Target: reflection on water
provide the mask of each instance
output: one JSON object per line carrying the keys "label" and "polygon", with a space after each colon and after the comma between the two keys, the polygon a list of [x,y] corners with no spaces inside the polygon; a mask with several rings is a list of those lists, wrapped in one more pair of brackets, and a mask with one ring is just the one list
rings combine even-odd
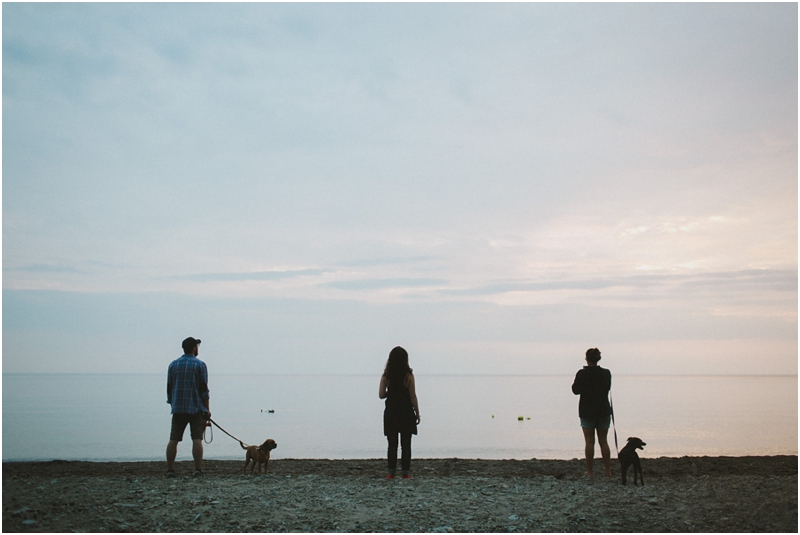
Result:
{"label": "reflection on water", "polygon": [[[109,460],[162,460],[168,436],[170,415],[165,392],[165,375],[3,375],[3,460],[66,459]],[[797,377],[614,376],[612,393],[620,442],[635,434],[648,443],[644,456],[797,454]],[[417,385],[422,421],[413,443],[414,457],[511,458],[582,458],[583,440],[577,418],[577,397],[570,392],[571,376],[417,376]],[[271,437],[280,443],[272,458],[375,458],[385,456],[385,439],[382,435],[382,401],[378,399],[378,376],[218,376],[210,375],[213,420],[247,443],[260,443]],[[244,458],[239,444],[216,429],[212,443],[206,446],[206,458],[229,459]],[[188,431],[179,449],[179,459],[191,458]]]}

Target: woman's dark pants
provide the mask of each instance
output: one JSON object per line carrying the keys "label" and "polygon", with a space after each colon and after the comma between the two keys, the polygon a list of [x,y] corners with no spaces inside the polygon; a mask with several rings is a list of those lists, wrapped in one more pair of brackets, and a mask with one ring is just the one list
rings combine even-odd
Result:
{"label": "woman's dark pants", "polygon": [[[401,463],[401,470],[403,475],[407,475],[410,469],[411,455],[411,441],[412,433],[399,433],[402,452]],[[398,433],[392,433],[387,436],[388,442],[388,468],[390,474],[395,474],[397,465]]]}

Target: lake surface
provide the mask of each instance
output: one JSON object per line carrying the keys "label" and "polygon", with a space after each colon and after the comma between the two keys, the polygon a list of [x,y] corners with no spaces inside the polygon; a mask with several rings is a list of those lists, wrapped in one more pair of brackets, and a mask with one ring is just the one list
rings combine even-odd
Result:
{"label": "lake surface", "polygon": [[[3,461],[42,460],[163,460],[170,427],[170,410],[166,400],[166,373],[162,375],[73,375],[3,374]],[[756,455],[797,454],[797,376],[614,376],[612,392],[620,447],[628,436],[638,436],[647,442],[644,457],[699,455]],[[577,414],[578,397],[571,393],[572,376],[417,376],[417,388],[422,420],[412,444],[414,457],[444,457],[510,459],[567,459],[583,457],[583,441]],[[272,458],[384,458],[386,442],[382,434],[383,401],[378,399],[379,377],[359,375],[334,376],[212,375],[210,381],[212,419],[244,442],[258,444],[271,437],[280,444]],[[204,446],[206,459],[244,459],[239,444],[215,428],[212,442]],[[188,427],[177,458],[191,459]],[[613,454],[613,433],[609,434]]]}

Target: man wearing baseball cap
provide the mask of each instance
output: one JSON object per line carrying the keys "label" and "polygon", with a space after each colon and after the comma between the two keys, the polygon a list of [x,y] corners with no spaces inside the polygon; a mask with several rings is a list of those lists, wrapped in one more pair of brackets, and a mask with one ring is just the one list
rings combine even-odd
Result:
{"label": "man wearing baseball cap", "polygon": [[203,476],[202,468],[203,448],[202,440],[206,420],[211,418],[209,406],[208,374],[206,364],[197,358],[201,341],[190,336],[182,342],[184,355],[169,364],[167,386],[167,403],[171,404],[172,420],[170,438],[166,449],[167,465],[167,477],[174,477],[174,463],[177,453],[178,442],[182,441],[186,425],[189,424],[192,441],[192,452],[195,468],[194,477]]}

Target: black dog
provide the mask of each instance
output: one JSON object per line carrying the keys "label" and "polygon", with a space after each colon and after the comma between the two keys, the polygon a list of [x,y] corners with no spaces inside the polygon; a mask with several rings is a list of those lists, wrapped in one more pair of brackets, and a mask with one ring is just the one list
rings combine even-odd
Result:
{"label": "black dog", "polygon": [[621,464],[621,474],[622,484],[626,486],[626,473],[629,466],[633,464],[634,472],[634,477],[633,482],[636,486],[637,472],[642,486],[644,485],[642,475],[641,463],[636,449],[642,449],[647,444],[637,437],[628,437],[626,446],[619,452],[618,457]]}

